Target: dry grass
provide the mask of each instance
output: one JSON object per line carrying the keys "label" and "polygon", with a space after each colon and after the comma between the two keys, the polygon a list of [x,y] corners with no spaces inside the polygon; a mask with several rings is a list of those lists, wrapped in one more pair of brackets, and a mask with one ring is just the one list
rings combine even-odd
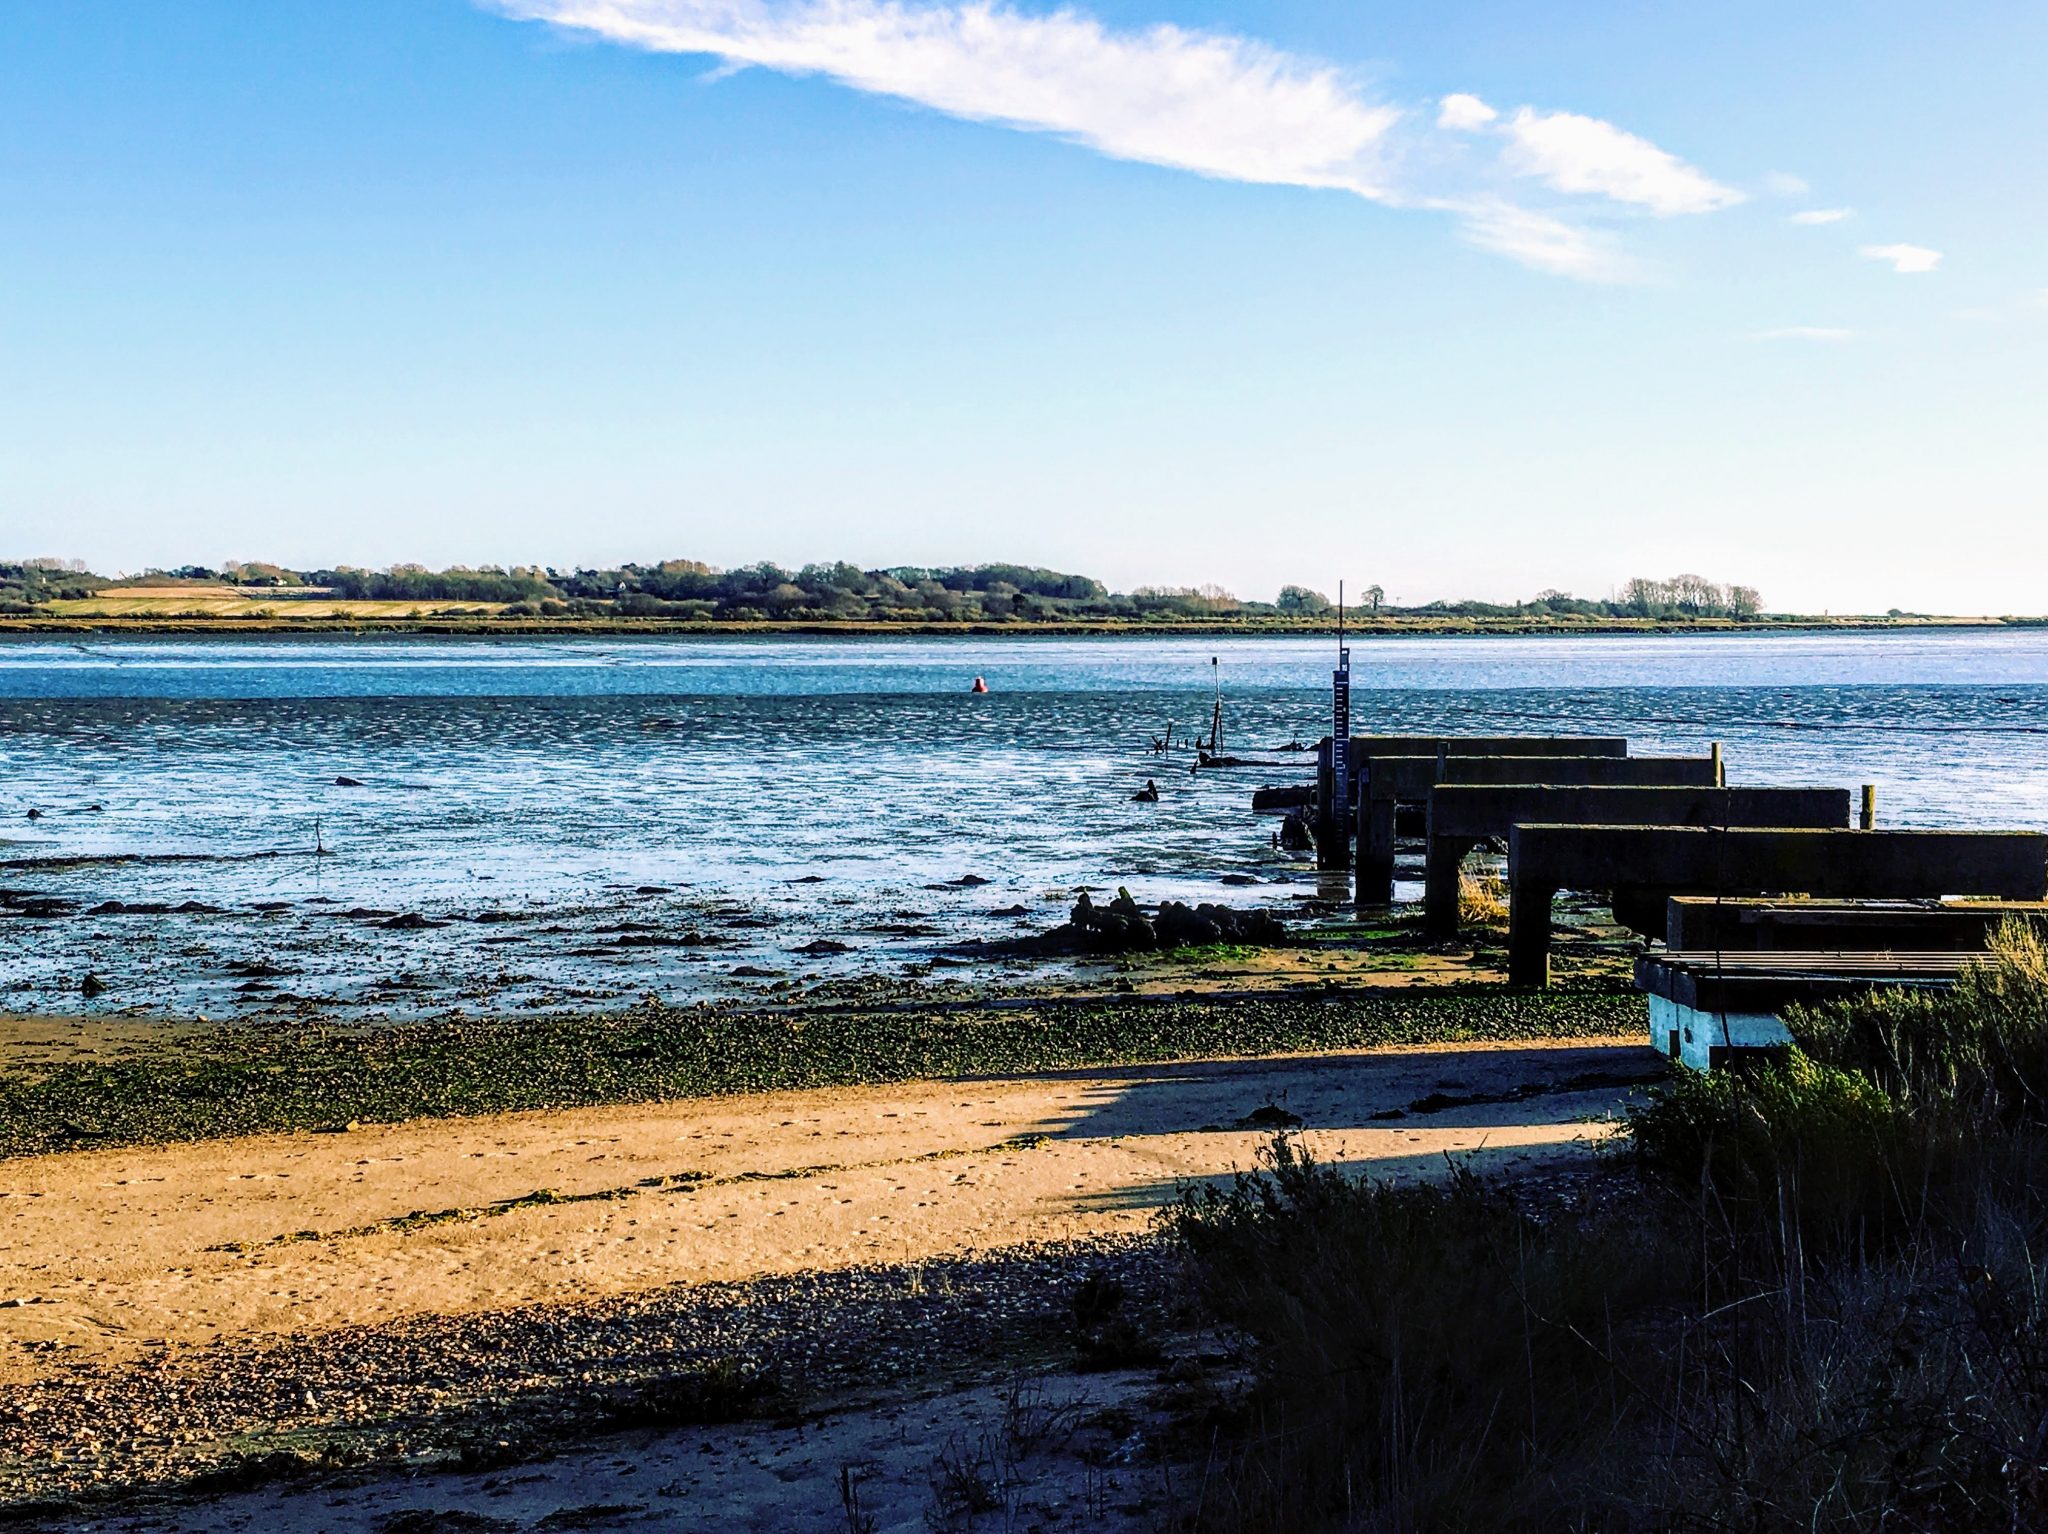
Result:
{"label": "dry grass", "polygon": [[1509,913],[1506,887],[1498,871],[1491,869],[1476,871],[1467,868],[1460,873],[1458,896],[1459,918],[1462,926],[1504,927],[1508,921]]}

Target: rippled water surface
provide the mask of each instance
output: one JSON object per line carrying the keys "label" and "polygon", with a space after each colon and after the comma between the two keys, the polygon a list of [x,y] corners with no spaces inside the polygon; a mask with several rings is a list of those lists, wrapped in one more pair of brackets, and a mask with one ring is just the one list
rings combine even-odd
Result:
{"label": "rippled water surface", "polygon": [[[811,639],[477,640],[469,639],[107,640],[0,642],[0,885],[93,900],[358,906],[442,914],[600,906],[652,885],[661,899],[738,902],[778,922],[770,947],[827,935],[879,958],[902,945],[862,934],[878,912],[972,936],[1016,927],[1015,904],[1051,913],[1075,886],[1129,884],[1139,896],[1217,895],[1224,872],[1285,873],[1267,821],[1247,813],[1252,787],[1308,778],[1306,765],[1188,775],[1184,753],[1164,765],[1148,746],[1171,722],[1184,735],[1206,727],[1213,679],[1224,689],[1227,748],[1258,756],[1325,732],[1331,645],[1301,640]],[[1627,733],[1639,752],[1695,752],[1723,741],[1733,782],[1875,784],[1887,824],[2048,827],[2048,632],[1995,630],[1862,635],[1370,640],[1353,646],[1356,730]],[[25,927],[0,929],[0,979],[39,993],[58,976],[27,953]],[[1160,779],[1159,805],[1129,802],[1145,776]]]}

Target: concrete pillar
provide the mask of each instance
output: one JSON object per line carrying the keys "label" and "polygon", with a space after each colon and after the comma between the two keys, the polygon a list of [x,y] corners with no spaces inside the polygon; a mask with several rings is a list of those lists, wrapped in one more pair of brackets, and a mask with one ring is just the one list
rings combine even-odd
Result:
{"label": "concrete pillar", "polygon": [[1388,799],[1372,799],[1362,784],[1358,818],[1360,829],[1355,860],[1355,903],[1362,906],[1392,903],[1394,895],[1395,829],[1395,803]]}
{"label": "concrete pillar", "polygon": [[1552,905],[1556,892],[1547,886],[1536,887],[1517,880],[1511,888],[1509,900],[1510,918],[1508,979],[1510,984],[1537,987],[1548,985]]}
{"label": "concrete pillar", "polygon": [[1445,940],[1457,937],[1460,922],[1459,893],[1462,863],[1471,845],[1457,838],[1441,838],[1431,835],[1427,843],[1424,932],[1431,940]]}

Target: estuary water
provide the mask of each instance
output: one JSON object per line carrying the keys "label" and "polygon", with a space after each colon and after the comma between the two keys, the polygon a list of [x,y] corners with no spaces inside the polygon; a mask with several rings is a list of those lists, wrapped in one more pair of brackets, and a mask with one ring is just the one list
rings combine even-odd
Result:
{"label": "estuary water", "polygon": [[[950,942],[1052,925],[1078,888],[1126,885],[1140,897],[1284,901],[1314,886],[1248,809],[1253,787],[1309,779],[1312,759],[1279,749],[1326,734],[1332,643],[1292,638],[85,639],[0,641],[0,883],[13,907],[56,899],[69,916],[0,922],[0,1006],[17,1012],[76,1006],[80,972],[104,975],[109,1005],[260,1005],[290,996],[439,1005],[453,996],[589,1001],[761,969],[783,977],[916,965]],[[1351,646],[1356,731],[1628,734],[1637,753],[1698,753],[1722,741],[1732,783],[1877,785],[1881,824],[2048,827],[2048,631],[1987,629],[1811,635],[1367,639]],[[1227,751],[1277,765],[1190,774],[1191,752],[1154,753],[1154,739],[1203,732],[1220,686]],[[691,948],[620,947],[619,937],[696,926],[708,940]],[[110,904],[213,907],[137,919]],[[1162,790],[1157,805],[1130,801],[1147,777]],[[382,928],[391,915],[450,925]]]}

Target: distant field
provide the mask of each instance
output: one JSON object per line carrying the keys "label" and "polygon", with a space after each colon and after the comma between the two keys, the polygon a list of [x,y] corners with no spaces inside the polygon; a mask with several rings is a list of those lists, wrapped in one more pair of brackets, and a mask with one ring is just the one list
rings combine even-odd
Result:
{"label": "distant field", "polygon": [[53,616],[83,618],[223,618],[324,620],[347,619],[398,619],[455,615],[493,615],[502,611],[505,604],[440,600],[347,600],[313,596],[301,597],[245,594],[216,587],[121,587],[80,599],[51,602],[41,610]]}

